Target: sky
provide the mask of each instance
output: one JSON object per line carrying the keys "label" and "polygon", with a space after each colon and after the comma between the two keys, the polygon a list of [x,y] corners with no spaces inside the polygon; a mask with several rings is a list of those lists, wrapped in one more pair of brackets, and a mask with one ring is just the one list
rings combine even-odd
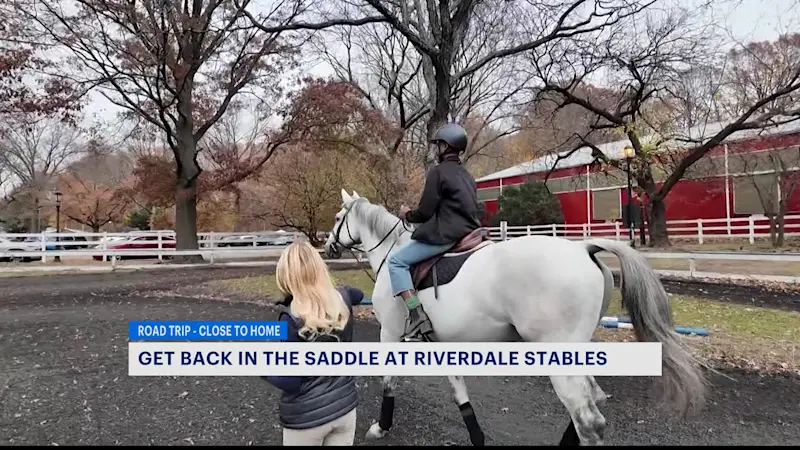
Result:
{"label": "sky", "polygon": [[[746,42],[756,40],[774,40],[779,34],[792,30],[800,30],[800,0],[725,0],[723,5],[716,6],[712,14],[717,20],[718,25],[732,31],[739,42]],[[97,93],[92,95],[86,110],[87,118],[93,115],[100,117],[109,118],[121,109]],[[325,77],[331,74],[331,68],[323,63],[318,63],[304,70],[306,75]],[[684,5],[689,6],[706,0],[672,0]]]}

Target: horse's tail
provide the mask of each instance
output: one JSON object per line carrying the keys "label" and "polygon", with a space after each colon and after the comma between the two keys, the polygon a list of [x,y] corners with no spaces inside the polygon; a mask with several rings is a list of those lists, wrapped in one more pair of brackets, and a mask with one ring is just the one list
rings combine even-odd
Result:
{"label": "horse's tail", "polygon": [[693,356],[685,349],[680,335],[675,331],[668,296],[661,282],[644,257],[637,251],[625,243],[603,239],[586,240],[587,250],[591,256],[600,251],[610,252],[619,258],[621,271],[620,284],[623,306],[630,315],[637,340],[641,342],[660,342],[662,346],[663,367],[661,381],[665,400],[671,400],[681,414],[685,416],[698,411],[703,406],[706,387],[706,381]]}

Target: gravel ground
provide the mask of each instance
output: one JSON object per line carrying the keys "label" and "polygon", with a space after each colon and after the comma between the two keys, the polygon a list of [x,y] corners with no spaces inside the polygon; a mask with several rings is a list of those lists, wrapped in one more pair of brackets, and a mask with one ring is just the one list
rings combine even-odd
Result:
{"label": "gravel ground", "polygon": [[[145,319],[250,320],[274,318],[271,310],[253,304],[221,302],[178,295],[171,290],[177,287],[191,287],[209,279],[259,273],[265,270],[216,269],[171,272],[58,276],[0,279],[0,445],[157,445],[280,445],[281,435],[276,416],[277,391],[258,378],[133,378],[127,376],[127,321]],[[799,445],[800,437],[800,380],[795,378],[727,372],[729,378],[713,375],[709,403],[699,419],[682,423],[659,414],[650,395],[651,379],[621,377],[598,379],[603,389],[614,396],[602,409],[608,421],[607,445]],[[555,396],[546,378],[473,378],[468,380],[471,399],[490,445],[545,445],[557,443],[568,421],[566,411]],[[380,445],[414,445],[469,444],[467,435],[444,378],[401,379],[394,428]],[[381,387],[378,379],[360,379],[361,400],[356,445],[364,445],[363,434],[379,412]],[[357,340],[376,341],[377,324],[362,321],[357,328]]]}

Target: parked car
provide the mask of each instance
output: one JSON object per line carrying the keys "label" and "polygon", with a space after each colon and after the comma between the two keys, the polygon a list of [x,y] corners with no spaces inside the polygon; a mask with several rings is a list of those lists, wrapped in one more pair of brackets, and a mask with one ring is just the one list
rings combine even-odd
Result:
{"label": "parked car", "polygon": [[284,235],[283,235],[275,237],[271,238],[270,237],[270,241],[269,245],[282,246],[286,246],[290,245],[293,241],[293,236],[289,235],[288,236]]}
{"label": "parked car", "polygon": [[[128,250],[155,249],[159,249],[159,237],[155,235],[147,235],[145,236],[138,236],[123,240],[107,243],[107,250]],[[161,244],[161,248],[166,249],[172,249],[176,248],[175,236],[162,235]],[[116,259],[131,258],[154,258],[157,256],[116,255]],[[93,260],[102,260],[104,255],[93,255]]]}
{"label": "parked car", "polygon": [[36,243],[24,241],[12,241],[6,238],[0,237],[0,261],[20,261],[27,262],[41,259],[40,256],[23,257],[15,256],[14,257],[5,255],[6,253],[13,252],[34,252],[41,251],[41,243]]}
{"label": "parked car", "polygon": [[253,246],[253,242],[254,236],[250,235],[236,235],[232,236],[223,236],[219,241],[215,242],[215,247],[242,247]]}
{"label": "parked car", "polygon": [[[69,236],[49,237],[48,235],[47,239],[46,250],[70,250],[87,249],[93,246],[93,243],[87,240],[86,236]],[[64,245],[60,243],[76,243]],[[79,242],[82,244],[77,244]]]}
{"label": "parked car", "polygon": [[97,244],[93,246],[93,248],[98,249],[102,249],[104,245],[104,243],[109,244],[107,243],[123,241],[129,239],[129,238],[122,236],[108,236],[110,237],[105,237],[100,239]]}

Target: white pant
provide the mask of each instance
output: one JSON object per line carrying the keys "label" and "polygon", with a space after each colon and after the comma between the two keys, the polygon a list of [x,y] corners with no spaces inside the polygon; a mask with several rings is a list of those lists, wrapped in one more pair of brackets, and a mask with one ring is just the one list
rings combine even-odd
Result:
{"label": "white pant", "polygon": [[330,422],[313,428],[305,429],[283,429],[283,446],[352,446],[354,442],[354,438],[356,427],[356,408],[345,415]]}

